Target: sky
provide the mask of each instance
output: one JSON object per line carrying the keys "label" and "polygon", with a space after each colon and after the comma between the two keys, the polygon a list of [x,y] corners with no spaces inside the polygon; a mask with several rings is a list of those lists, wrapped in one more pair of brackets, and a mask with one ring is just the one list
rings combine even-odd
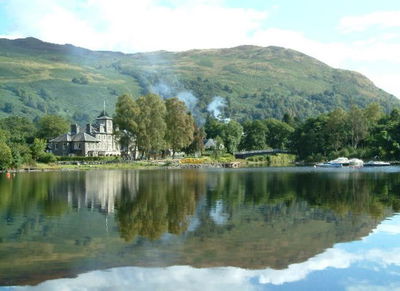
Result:
{"label": "sky", "polygon": [[239,45],[280,46],[297,50],[316,58],[336,68],[355,70],[367,76],[379,87],[400,98],[400,0],[340,0],[332,1],[308,0],[132,0],[0,0],[0,37],[8,38],[35,37],[45,41],[61,44],[67,43],[95,50],[110,50],[128,53],[153,51],[157,50],[180,51],[194,49],[234,47]]}

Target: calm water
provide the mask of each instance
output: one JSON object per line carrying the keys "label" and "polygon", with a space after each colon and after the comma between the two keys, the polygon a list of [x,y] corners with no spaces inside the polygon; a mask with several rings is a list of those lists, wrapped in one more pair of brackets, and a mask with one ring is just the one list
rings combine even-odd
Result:
{"label": "calm water", "polygon": [[10,177],[0,176],[0,285],[7,290],[60,290],[61,285],[64,289],[141,290],[363,290],[374,289],[392,290],[400,287],[400,214],[396,214],[400,209],[400,168],[391,167],[383,169],[365,169],[361,170],[339,169],[286,168],[217,170],[168,170],[20,173]]}

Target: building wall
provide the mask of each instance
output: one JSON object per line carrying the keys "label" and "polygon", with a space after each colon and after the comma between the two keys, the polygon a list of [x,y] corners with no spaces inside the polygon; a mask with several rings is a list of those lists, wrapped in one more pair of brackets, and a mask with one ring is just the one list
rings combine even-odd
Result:
{"label": "building wall", "polygon": [[64,156],[68,155],[70,152],[70,146],[69,142],[63,142],[61,143],[51,143],[50,146],[51,152],[55,154],[55,155]]}

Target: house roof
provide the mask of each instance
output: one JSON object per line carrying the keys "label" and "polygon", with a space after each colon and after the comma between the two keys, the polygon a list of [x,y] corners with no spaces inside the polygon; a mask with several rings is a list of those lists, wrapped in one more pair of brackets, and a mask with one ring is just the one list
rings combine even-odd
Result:
{"label": "house roof", "polygon": [[101,141],[92,136],[84,132],[81,132],[71,137],[71,140],[74,142],[99,142]]}
{"label": "house roof", "polygon": [[65,142],[70,142],[71,140],[71,135],[68,133],[61,135],[49,141],[54,143]]}
{"label": "house roof", "polygon": [[110,116],[109,117],[107,113],[104,109],[99,115],[97,118],[98,119],[112,119]]}

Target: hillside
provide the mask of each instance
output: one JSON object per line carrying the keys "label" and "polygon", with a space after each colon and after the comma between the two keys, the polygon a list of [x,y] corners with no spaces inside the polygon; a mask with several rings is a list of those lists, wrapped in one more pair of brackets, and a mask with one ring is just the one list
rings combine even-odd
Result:
{"label": "hillside", "polygon": [[103,101],[106,100],[107,108],[111,112],[118,96],[124,93],[129,93],[135,97],[148,92],[158,93],[164,97],[178,96],[186,101],[198,120],[204,118],[208,112],[220,108],[222,118],[228,117],[240,120],[271,117],[281,118],[284,113],[288,112],[300,118],[305,118],[340,107],[346,109],[354,104],[363,107],[372,102],[379,102],[387,112],[400,103],[397,98],[374,86],[372,82],[359,73],[331,68],[322,62],[296,51],[277,47],[269,47],[243,46],[227,49],[194,50],[176,53],[162,51],[149,53],[126,54],[115,52],[92,51],[70,45],[56,45],[31,38],[14,40],[0,39],[0,118],[12,114],[18,114],[33,118],[46,113],[56,113],[83,123],[91,118],[102,109]]}

